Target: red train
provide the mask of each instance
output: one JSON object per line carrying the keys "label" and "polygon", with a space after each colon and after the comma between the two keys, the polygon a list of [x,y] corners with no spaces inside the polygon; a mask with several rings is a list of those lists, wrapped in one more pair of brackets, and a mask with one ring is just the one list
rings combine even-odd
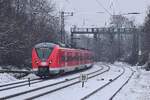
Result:
{"label": "red train", "polygon": [[70,71],[86,68],[84,67],[90,67],[93,63],[93,54],[92,52],[87,50],[75,49],[60,47],[59,45],[51,43],[40,43],[36,45],[35,46],[32,51],[32,67],[34,72],[39,76],[48,76],[53,74],[57,74],[64,73]]}

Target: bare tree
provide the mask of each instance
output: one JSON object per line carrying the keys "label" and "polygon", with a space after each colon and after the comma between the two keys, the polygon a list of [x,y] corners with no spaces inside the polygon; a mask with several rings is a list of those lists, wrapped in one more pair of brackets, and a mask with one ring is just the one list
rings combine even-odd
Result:
{"label": "bare tree", "polygon": [[[142,57],[143,63],[148,62],[149,62],[149,58],[148,60],[150,52],[150,6],[148,9],[147,15],[145,19],[144,28],[144,34],[142,34],[142,39],[143,47],[142,45],[143,52]],[[149,67],[150,69],[150,66]]]}
{"label": "bare tree", "polygon": [[32,48],[35,44],[40,42],[55,41],[58,39],[57,34],[59,30],[59,20],[56,15],[55,12],[55,4],[52,2],[45,0],[0,0],[0,49],[0,64],[11,64],[20,65],[29,64],[31,59],[31,52]]}

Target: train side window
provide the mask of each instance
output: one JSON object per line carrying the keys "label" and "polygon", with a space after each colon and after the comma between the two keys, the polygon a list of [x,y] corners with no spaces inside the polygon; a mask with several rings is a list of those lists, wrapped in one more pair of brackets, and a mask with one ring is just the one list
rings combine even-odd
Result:
{"label": "train side window", "polygon": [[68,61],[72,61],[73,57],[72,59],[72,56],[68,56]]}
{"label": "train side window", "polygon": [[70,61],[73,61],[73,57],[71,55],[70,57]]}
{"label": "train side window", "polygon": [[67,61],[67,58],[64,56],[63,55],[61,60],[63,61]]}
{"label": "train side window", "polygon": [[78,61],[78,56],[75,56],[75,61]]}
{"label": "train side window", "polygon": [[80,57],[80,61],[82,61],[83,60],[81,55]]}
{"label": "train side window", "polygon": [[67,60],[69,63],[70,59],[70,56],[67,56]]}
{"label": "train side window", "polygon": [[68,56],[65,56],[65,61],[67,62],[69,60]]}
{"label": "train side window", "polygon": [[74,61],[74,56],[71,56],[71,61]]}

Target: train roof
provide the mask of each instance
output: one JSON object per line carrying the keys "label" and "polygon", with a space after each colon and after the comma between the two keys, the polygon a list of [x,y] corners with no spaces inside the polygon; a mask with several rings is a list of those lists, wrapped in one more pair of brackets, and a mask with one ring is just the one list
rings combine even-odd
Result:
{"label": "train roof", "polygon": [[57,44],[45,42],[41,43],[37,44],[36,43],[35,48],[46,47],[51,47],[51,48],[56,46]]}
{"label": "train roof", "polygon": [[84,51],[90,51],[82,48],[69,48],[62,46],[61,46],[58,44],[47,42],[41,42],[43,43],[39,43],[34,46],[36,48],[46,47],[49,48],[54,48],[55,46],[59,46],[61,50],[78,50],[86,52]]}
{"label": "train roof", "polygon": [[60,50],[72,50],[80,52],[82,51],[85,52],[89,52],[89,50],[80,49],[74,48],[68,48],[60,47]]}

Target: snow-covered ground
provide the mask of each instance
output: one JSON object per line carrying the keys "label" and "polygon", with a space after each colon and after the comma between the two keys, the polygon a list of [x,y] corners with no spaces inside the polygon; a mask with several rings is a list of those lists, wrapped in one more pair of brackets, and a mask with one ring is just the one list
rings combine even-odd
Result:
{"label": "snow-covered ground", "polygon": [[5,73],[1,73],[0,76],[0,84],[9,83],[7,82],[17,81],[17,79],[9,74]]}
{"label": "snow-covered ground", "polygon": [[[135,72],[128,84],[123,87],[121,91],[117,94],[113,100],[150,100],[150,72],[146,71],[145,70],[140,68],[140,66],[134,66],[132,67],[125,63],[117,62],[112,65],[108,64],[106,64],[111,66],[110,71],[96,77],[88,80],[83,88],[81,87],[81,83],[77,84],[61,90],[52,94],[45,95],[39,98],[36,99],[39,100],[79,100],[91,92],[105,84],[115,77],[120,74],[123,70],[121,67],[124,67],[126,71],[124,75],[118,79],[117,80],[117,81],[112,84],[111,84],[102,90],[98,92],[86,100],[108,100],[108,96],[109,98],[128,78],[131,75],[132,71],[127,67],[131,67]],[[28,86],[22,87],[7,91],[2,91],[1,90],[0,95],[7,95],[13,93],[17,93],[19,92],[28,90],[43,86],[49,84],[55,83],[56,82],[61,81],[67,78],[68,79],[80,75],[80,73],[76,74],[70,75],[69,76],[61,77],[56,79],[52,79],[47,81],[42,81],[44,82],[34,84],[29,87]],[[4,84],[4,83],[20,81],[11,76],[11,75],[4,73],[5,74],[0,74],[0,84]],[[106,66],[102,63],[99,63],[97,67],[97,65],[90,69],[84,72],[87,73],[88,73],[98,69],[101,66]],[[27,94],[23,96],[20,96],[19,99],[21,99],[25,98],[29,96],[30,98],[31,94]],[[31,78],[37,77],[33,74],[31,74],[24,78],[32,77]],[[34,95],[47,90],[45,89],[44,89],[39,92],[34,92]],[[17,98],[15,98],[11,100],[17,100]],[[48,90],[52,88],[47,88]]]}
{"label": "snow-covered ground", "polygon": [[114,100],[150,100],[150,72],[148,71],[143,70],[145,69],[138,69],[141,67],[137,66],[134,66],[134,70],[136,71],[134,75],[127,85],[125,86],[115,98]]}
{"label": "snow-covered ground", "polygon": [[21,78],[22,79],[26,79],[30,78],[31,79],[35,79],[39,78],[39,77],[32,73],[26,76]]}
{"label": "snow-covered ground", "polygon": [[[17,78],[19,77],[23,78],[21,79],[25,79],[29,77],[32,79],[34,78],[38,78],[33,74],[30,74],[24,77],[20,77],[22,76],[24,76],[24,74],[16,73],[0,73],[0,85],[5,83],[12,82],[18,80]],[[0,66],[0,70],[6,71],[4,70],[9,71],[30,71],[24,68],[20,69],[16,67],[11,65],[6,65],[8,66]]]}

